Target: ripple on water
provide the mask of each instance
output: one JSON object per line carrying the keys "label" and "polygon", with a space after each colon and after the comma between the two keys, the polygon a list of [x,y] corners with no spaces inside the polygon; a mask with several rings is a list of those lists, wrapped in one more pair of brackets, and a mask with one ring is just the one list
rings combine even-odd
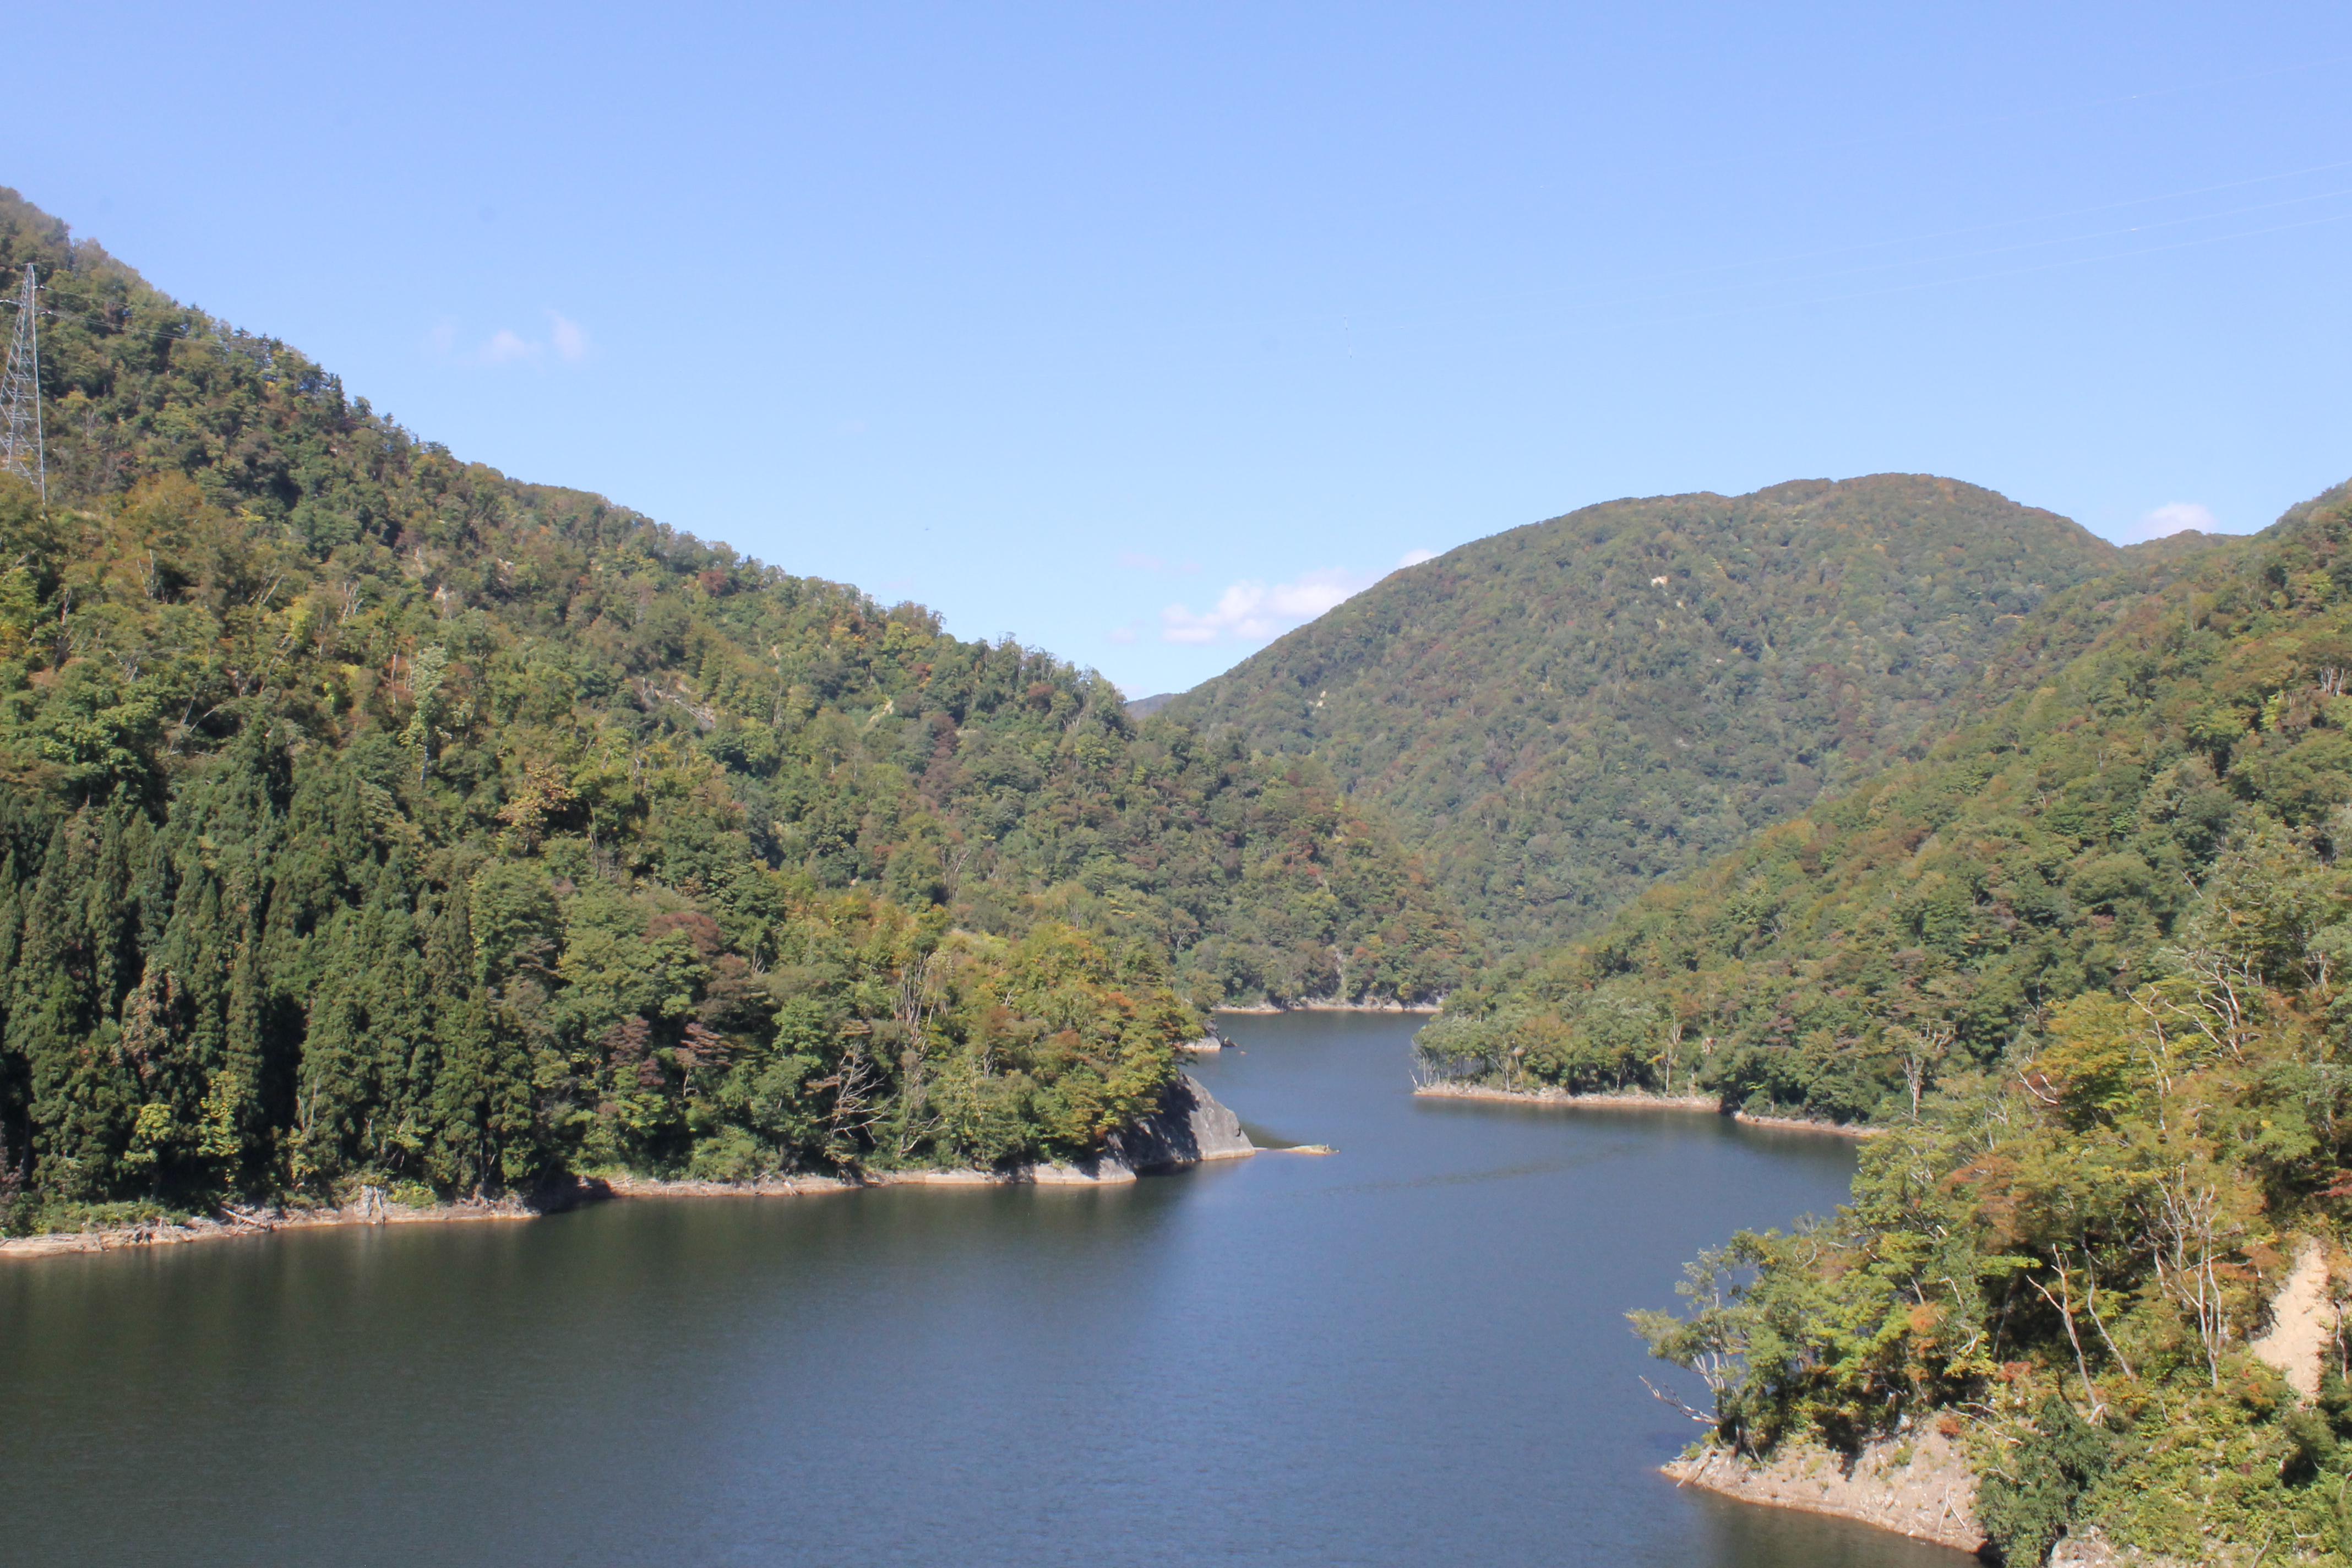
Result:
{"label": "ripple on water", "polygon": [[1853,1156],[1842,1141],[1773,1137],[1675,1112],[1591,1115],[1412,1099],[1405,1068],[1412,1018],[1324,1014],[1228,1020],[1243,1046],[1192,1068],[1251,1123],[1340,1151],[1328,1157],[1271,1155],[1106,1189],[894,1189],[810,1198],[632,1200],[524,1226],[328,1232],[23,1265],[0,1271],[0,1463],[10,1479],[9,1549],[29,1563],[901,1563],[1667,1564],[1724,1568],[1958,1567],[1967,1559],[1842,1521],[1755,1509],[1677,1489],[1654,1472],[1691,1430],[1637,1381],[1647,1363],[1622,1313],[1668,1303],[1683,1260],[1740,1226],[1778,1226],[1841,1199]]}

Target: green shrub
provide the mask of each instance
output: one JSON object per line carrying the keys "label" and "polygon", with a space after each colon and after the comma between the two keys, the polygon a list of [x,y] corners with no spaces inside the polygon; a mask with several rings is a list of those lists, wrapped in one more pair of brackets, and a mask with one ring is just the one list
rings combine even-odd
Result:
{"label": "green shrub", "polygon": [[2053,1395],[2038,1413],[2035,1431],[2011,1455],[2007,1468],[1988,1472],[1979,1484],[1978,1518],[2006,1564],[2042,1564],[2072,1520],[2080,1497],[2113,1461],[2113,1442],[2107,1434],[2083,1419],[2063,1400]]}

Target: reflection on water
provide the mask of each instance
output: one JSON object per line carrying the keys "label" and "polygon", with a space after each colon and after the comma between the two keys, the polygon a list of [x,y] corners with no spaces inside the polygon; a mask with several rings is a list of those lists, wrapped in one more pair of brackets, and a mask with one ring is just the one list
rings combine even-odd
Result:
{"label": "reflection on water", "polygon": [[1337,1155],[1276,1154],[1107,1190],[899,1189],[811,1198],[630,1201],[541,1222],[333,1232],[16,1265],[0,1271],[0,1462],[10,1482],[0,1555],[34,1563],[886,1564],[1694,1564],[1747,1568],[1958,1568],[1969,1559],[1838,1521],[1748,1508],[1678,1489],[1654,1472],[1691,1430],[1636,1380],[1649,1366],[1622,1312],[1669,1302],[1682,1260],[1738,1226],[1780,1225],[1842,1196],[1853,1153],[1840,1140],[1740,1129],[1689,1113],[1563,1110],[1411,1099],[1404,1071],[1412,1019],[1333,1015],[1229,1020],[1244,1046],[1194,1069],[1252,1124]]}

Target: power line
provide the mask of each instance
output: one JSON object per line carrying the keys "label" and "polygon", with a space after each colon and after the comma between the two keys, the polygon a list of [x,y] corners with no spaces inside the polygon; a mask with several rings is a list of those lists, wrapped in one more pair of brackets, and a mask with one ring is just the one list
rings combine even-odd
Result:
{"label": "power line", "polygon": [[39,386],[36,267],[27,261],[22,276],[16,317],[4,373],[0,373],[0,472],[15,473],[35,486],[46,503],[45,444]]}

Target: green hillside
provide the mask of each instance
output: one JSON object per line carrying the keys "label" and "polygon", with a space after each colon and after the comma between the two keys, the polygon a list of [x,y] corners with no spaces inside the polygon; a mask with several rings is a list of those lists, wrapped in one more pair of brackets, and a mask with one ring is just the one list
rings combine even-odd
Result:
{"label": "green hillside", "polygon": [[[2282,551],[2309,551],[2334,503],[2324,499],[2264,535],[2270,556],[2243,542],[2101,579],[2053,599],[2007,647],[1990,675],[2020,694],[1937,742],[1923,759],[1886,768],[1685,878],[1651,889],[1582,943],[1486,973],[1458,994],[1430,1047],[1511,1059],[1534,1079],[1576,1087],[1663,1085],[1668,1068],[1747,1108],[1860,1121],[1907,1109],[1905,1029],[1927,1030],[1952,1062],[1992,1064],[2069,996],[2146,979],[2231,844],[2263,822],[2287,835],[2323,835],[2334,805],[2352,798],[2352,749],[2340,738],[2327,686],[2352,664],[2352,636],[2332,598]],[[2268,586],[2263,574],[2305,574],[2295,588]]]}
{"label": "green hillside", "polygon": [[992,1162],[1086,1152],[1156,1095],[1199,1005],[1314,994],[1420,998],[1456,984],[1466,942],[1447,902],[1309,759],[1261,763],[1171,721],[1131,721],[1108,682],[1031,648],[953,639],[929,613],[761,564],[584,493],[514,481],[393,426],[297,351],[184,310],[13,195],[0,195],[0,268],[38,262],[49,497],[0,479],[0,1202],[16,1226],[72,1217],[82,1205],[310,1191],[398,1179],[472,1191],[602,1164],[731,1175],[798,1166]]}
{"label": "green hillside", "polygon": [[1796,1237],[1742,1236],[1696,1266],[1687,1316],[1641,1320],[1661,1355],[1711,1373],[1721,1438],[1752,1449],[1806,1435],[1844,1447],[1930,1415],[1968,1438],[1986,1476],[1984,1517],[2012,1562],[2036,1562],[2070,1517],[2192,1562],[2243,1561],[2288,1542],[2287,1561],[2352,1543],[2342,1498],[2352,1453],[2352,1391],[2335,1373],[2302,1405],[2247,1347],[2294,1260],[2315,1239],[2341,1281],[2352,1163],[2352,874],[2343,858],[2352,816],[2352,486],[2297,509],[2263,536],[2077,588],[2045,605],[2010,650],[2023,673],[2035,648],[2083,648],[1974,722],[1679,882],[1652,889],[1582,945],[1474,994],[1423,1036],[1425,1069],[1511,1082],[1710,1089],[1731,1105],[1879,1121],[1848,1209]]}
{"label": "green hillside", "polygon": [[1267,753],[1317,757],[1355,797],[1381,809],[1494,941],[1515,949],[1549,946],[1588,928],[1653,881],[1701,864],[1913,744],[1974,679],[1990,652],[2052,593],[2119,567],[2129,556],[2059,517],[1950,479],[1888,475],[1838,482],[1798,481],[1737,498],[1701,494],[1611,502],[1477,542],[1399,573],[1166,707],[1164,712]]}

